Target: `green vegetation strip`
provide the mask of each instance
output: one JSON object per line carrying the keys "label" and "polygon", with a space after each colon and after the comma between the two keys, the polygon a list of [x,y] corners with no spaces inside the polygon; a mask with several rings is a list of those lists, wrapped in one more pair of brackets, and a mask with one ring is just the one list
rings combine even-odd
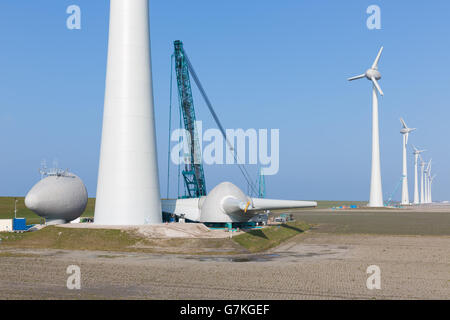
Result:
{"label": "green vegetation strip", "polygon": [[50,226],[34,232],[18,233],[0,233],[1,242],[0,247],[13,248],[43,248],[73,250],[90,250],[133,251],[131,247],[143,239],[132,233],[119,230],[95,229],[88,230],[84,229],[63,228],[54,226]]}
{"label": "green vegetation strip", "polygon": [[49,226],[40,230],[31,232],[19,233],[12,233],[0,232],[0,250],[5,249],[42,249],[75,250],[129,252],[161,253],[168,254],[172,253],[179,254],[229,254],[242,253],[243,249],[227,238],[223,239],[204,239],[186,238],[148,239],[132,231],[125,231],[114,229],[90,229],[66,228],[54,226]]}
{"label": "green vegetation strip", "polygon": [[9,252],[1,252],[0,250],[0,258],[8,258],[15,257],[13,258],[22,257],[38,257],[38,255],[32,254],[21,253]]}
{"label": "green vegetation strip", "polygon": [[310,228],[309,224],[299,221],[294,221],[283,224],[247,231],[246,233],[233,237],[233,240],[251,252],[260,252],[272,248],[293,237],[304,232]]}
{"label": "green vegetation strip", "polygon": [[246,233],[233,237],[233,241],[227,238],[221,239],[147,239],[131,231],[125,231],[114,229],[91,229],[65,228],[54,226],[48,226],[38,231],[21,233],[0,233],[0,249],[38,249],[79,250],[106,251],[137,252],[179,253],[194,254],[229,254],[241,252],[245,249],[251,252],[259,252],[274,247],[291,238],[309,229],[309,225],[303,222],[294,221],[285,224],[247,231]]}

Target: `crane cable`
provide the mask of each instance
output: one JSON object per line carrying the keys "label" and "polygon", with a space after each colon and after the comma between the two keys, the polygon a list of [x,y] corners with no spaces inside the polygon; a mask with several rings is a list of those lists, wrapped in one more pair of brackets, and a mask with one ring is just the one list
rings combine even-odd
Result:
{"label": "crane cable", "polygon": [[225,140],[233,154],[235,161],[248,184],[251,188],[254,193],[257,194],[256,187],[254,186],[250,175],[242,164],[239,163],[237,154],[235,150],[227,138],[226,133],[216,113],[213,108],[211,103],[205,92],[197,75],[186,53],[183,48],[183,52],[188,65],[189,70],[194,80],[208,107],[208,108],[221,132]]}

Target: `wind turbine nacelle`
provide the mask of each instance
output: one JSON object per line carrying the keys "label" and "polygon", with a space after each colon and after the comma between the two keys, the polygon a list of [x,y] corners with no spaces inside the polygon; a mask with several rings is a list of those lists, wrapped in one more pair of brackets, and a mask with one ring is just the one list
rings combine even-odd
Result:
{"label": "wind turbine nacelle", "polygon": [[246,215],[243,211],[252,206],[252,200],[246,195],[236,186],[229,182],[223,182],[210,191],[206,197],[201,197],[199,205],[201,212],[201,222],[247,222],[251,217],[251,215]]}
{"label": "wind turbine nacelle", "polygon": [[415,128],[402,128],[400,131],[401,134],[407,134],[415,130]]}
{"label": "wind turbine nacelle", "polygon": [[381,79],[381,75],[379,71],[375,69],[368,69],[365,73],[366,78],[370,80],[373,78],[375,78],[377,80]]}
{"label": "wind turbine nacelle", "polygon": [[41,217],[46,219],[46,224],[63,224],[74,220],[80,217],[86,208],[88,200],[88,195],[85,185],[79,177],[70,173],[62,175],[49,176],[41,180],[36,184],[32,188],[25,197],[25,203],[26,207]]}

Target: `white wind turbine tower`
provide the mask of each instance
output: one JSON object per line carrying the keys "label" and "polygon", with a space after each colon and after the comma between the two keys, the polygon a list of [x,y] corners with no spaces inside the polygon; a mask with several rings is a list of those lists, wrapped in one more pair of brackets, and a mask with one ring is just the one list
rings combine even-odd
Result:
{"label": "white wind turbine tower", "polygon": [[409,193],[408,189],[407,168],[407,146],[409,133],[417,129],[413,128],[408,128],[403,118],[400,118],[400,122],[402,123],[402,128],[400,131],[401,135],[402,133],[403,143],[403,157],[402,178],[402,195],[401,204],[404,205],[409,205]]}
{"label": "white wind turbine tower", "polygon": [[[414,157],[414,168],[415,172],[414,179],[414,204],[419,204],[421,201],[419,197],[418,175],[418,163],[419,155],[426,150],[420,150],[413,146],[414,152],[413,151]],[[422,180],[423,178],[423,166],[422,168]],[[423,193],[423,188],[422,191]]]}
{"label": "white wind turbine tower", "polygon": [[424,203],[429,203],[428,195],[430,194],[428,192],[429,190],[428,186],[429,182],[429,173],[431,165],[431,158],[424,172]]}
{"label": "white wind turbine tower", "polygon": [[425,203],[425,185],[424,187],[425,181],[425,166],[426,164],[420,155],[421,160],[420,164],[421,170],[421,181],[420,198],[420,203],[423,204]]}
{"label": "white wind turbine tower", "polygon": [[158,173],[152,75],[149,22],[149,0],[110,0],[109,37],[103,122],[95,212],[95,223],[106,225],[134,225],[157,224],[162,222],[162,216]]}
{"label": "white wind turbine tower", "polygon": [[432,200],[432,185],[433,181],[436,176],[436,174],[434,175],[430,178],[429,187],[429,199],[430,203],[434,202]]}
{"label": "white wind turbine tower", "polygon": [[377,80],[381,79],[381,75],[378,69],[378,64],[383,48],[382,46],[376,58],[371,67],[365,73],[348,79],[350,81],[363,78],[366,78],[373,83],[372,94],[373,101],[372,102],[372,158],[371,179],[369,207],[383,207],[382,183],[381,180],[380,157],[379,132],[378,107],[378,99],[377,90],[380,95],[384,95],[377,81]]}
{"label": "white wind turbine tower", "polygon": [[431,170],[432,160],[431,158],[427,167],[427,186],[426,195],[427,203],[431,203]]}

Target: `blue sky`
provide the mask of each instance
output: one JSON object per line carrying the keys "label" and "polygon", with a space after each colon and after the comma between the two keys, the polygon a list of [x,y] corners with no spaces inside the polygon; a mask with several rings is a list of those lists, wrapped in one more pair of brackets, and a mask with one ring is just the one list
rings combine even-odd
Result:
{"label": "blue sky", "polygon": [[[371,87],[368,81],[347,82],[345,78],[364,72],[372,63],[381,45],[385,47],[379,66],[383,77],[379,83],[386,95],[380,101],[381,158],[384,195],[391,193],[401,176],[401,141],[399,117],[404,117],[408,125],[419,129],[410,135],[409,160],[410,197],[412,197],[413,163],[411,144],[426,148],[425,159],[433,158],[433,171],[438,175],[434,184],[434,199],[450,199],[450,143],[448,129],[450,90],[449,78],[450,58],[449,1],[322,1],[302,0],[264,1],[152,0],[150,7],[153,73],[160,176],[162,195],[166,191],[170,56],[173,50],[173,40],[181,39],[224,126],[228,128],[280,128],[280,172],[266,179],[268,197],[298,199],[324,199],[367,200],[369,192],[371,137]],[[102,120],[107,47],[109,0],[5,0],[0,2],[0,151],[0,196],[24,195],[39,178],[38,169],[44,157],[50,165],[55,157],[62,168],[69,168],[85,181],[90,196],[95,196]],[[246,188],[237,166],[206,166],[207,189],[226,179]],[[82,9],[82,30],[66,29],[66,8],[74,3]],[[382,30],[368,30],[366,8],[372,3],[381,7]],[[203,119],[205,128],[215,127],[205,105],[194,91],[198,119]],[[171,196],[176,194],[175,180],[171,180]],[[256,177],[256,168],[249,166],[248,170]],[[172,177],[176,178],[176,168],[172,166]]]}

